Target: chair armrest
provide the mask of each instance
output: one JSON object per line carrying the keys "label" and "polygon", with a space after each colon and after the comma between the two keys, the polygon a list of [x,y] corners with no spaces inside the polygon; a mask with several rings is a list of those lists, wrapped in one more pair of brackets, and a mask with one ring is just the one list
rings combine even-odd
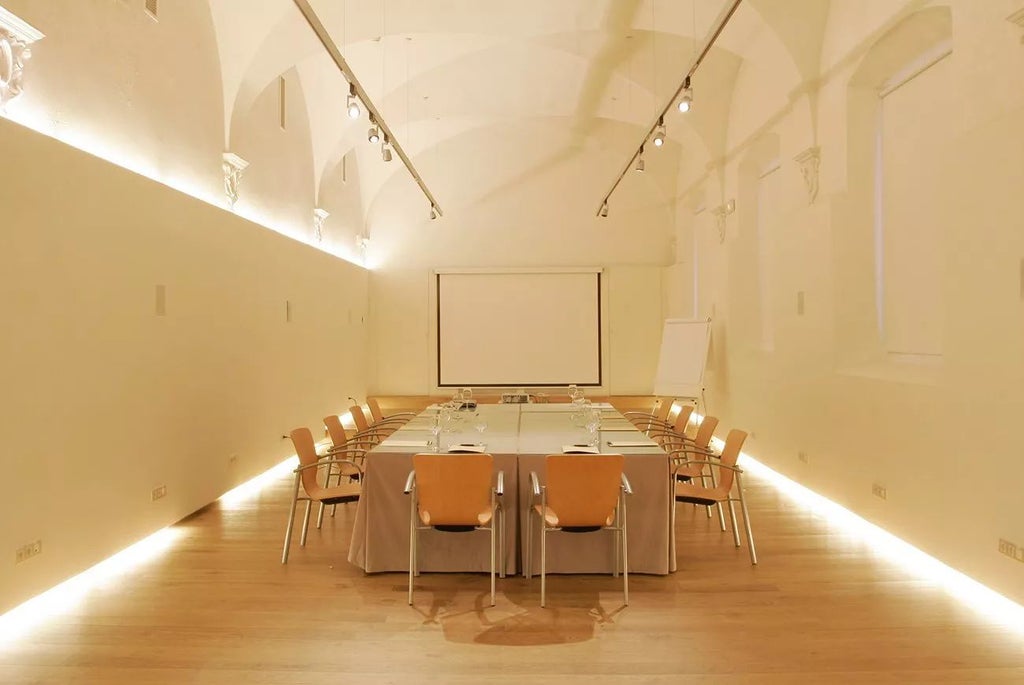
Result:
{"label": "chair armrest", "polygon": [[305,470],[313,468],[318,468],[326,464],[342,463],[354,466],[359,472],[361,476],[363,473],[363,468],[353,460],[349,459],[340,459],[330,458],[328,459],[321,459],[314,463],[297,467],[293,472],[297,474]]}
{"label": "chair armrest", "polygon": [[531,470],[530,475],[531,488],[533,496],[539,496],[541,493],[541,487],[537,473]]}
{"label": "chair armrest", "polygon": [[397,412],[393,414],[385,415],[384,420],[388,420],[392,419],[396,417],[407,417],[414,418],[419,414],[412,412]]}
{"label": "chair armrest", "polygon": [[499,470],[497,476],[497,482],[495,492],[498,496],[504,496],[504,474],[503,470]]}
{"label": "chair armrest", "polygon": [[415,470],[409,472],[404,489],[404,494],[410,494],[413,488],[415,480]]}
{"label": "chair armrest", "polygon": [[667,450],[669,455],[682,454],[703,454],[703,455],[716,457],[719,455],[710,448],[703,448],[696,445],[689,445],[683,448]]}
{"label": "chair armrest", "polygon": [[632,495],[633,493],[631,485],[625,473],[620,474],[621,482],[621,486],[624,493],[628,495]]}
{"label": "chair armrest", "polygon": [[621,414],[626,417],[633,416],[639,416],[647,418],[655,418],[654,414],[650,412],[634,411],[628,411]]}

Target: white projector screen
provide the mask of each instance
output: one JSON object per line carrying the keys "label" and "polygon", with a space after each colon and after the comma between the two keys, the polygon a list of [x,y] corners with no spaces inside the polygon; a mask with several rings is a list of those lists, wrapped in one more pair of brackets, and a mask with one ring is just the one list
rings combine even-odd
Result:
{"label": "white projector screen", "polygon": [[596,386],[601,384],[601,282],[599,272],[485,273],[437,273],[437,322],[438,386],[559,386],[572,384]]}

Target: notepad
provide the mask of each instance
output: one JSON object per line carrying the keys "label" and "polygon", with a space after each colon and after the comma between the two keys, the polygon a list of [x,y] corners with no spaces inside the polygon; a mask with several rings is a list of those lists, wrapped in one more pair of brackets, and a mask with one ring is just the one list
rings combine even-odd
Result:
{"label": "notepad", "polygon": [[429,442],[425,440],[385,440],[382,445],[389,447],[425,447],[429,445]]}
{"label": "notepad", "polygon": [[562,445],[562,453],[569,454],[575,453],[580,454],[599,454],[600,452],[598,447],[582,444]]}
{"label": "notepad", "polygon": [[656,447],[659,445],[652,441],[608,441],[608,445],[612,447]]}
{"label": "notepad", "polygon": [[447,451],[450,453],[484,453],[486,450],[486,445],[481,443],[462,443],[450,446]]}

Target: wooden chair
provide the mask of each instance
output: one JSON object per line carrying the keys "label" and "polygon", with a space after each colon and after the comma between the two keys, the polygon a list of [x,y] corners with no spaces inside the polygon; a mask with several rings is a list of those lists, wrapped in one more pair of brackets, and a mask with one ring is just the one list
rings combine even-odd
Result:
{"label": "wooden chair", "polygon": [[690,404],[683,404],[680,409],[674,421],[664,426],[655,426],[648,430],[647,435],[660,444],[664,449],[669,450],[674,447],[682,447],[689,439],[686,432],[694,407]]}
{"label": "wooden chair", "polygon": [[[330,415],[323,418],[323,422],[327,429],[332,445],[322,456],[330,457],[339,455],[356,463],[360,469],[365,468],[365,454],[379,443],[375,439],[354,433],[350,435],[343,426],[340,417],[336,415]],[[340,484],[343,479],[357,480],[362,473],[344,464],[336,464],[330,463],[328,469],[325,484],[330,487],[332,479]],[[321,528],[324,511],[326,504],[321,503],[317,518],[317,528]],[[331,516],[335,516],[336,508],[335,503],[331,507]]]}
{"label": "wooden chair", "polygon": [[356,435],[369,440],[374,440],[378,443],[399,428],[399,426],[389,424],[371,425],[367,419],[360,405],[352,405],[349,409],[349,413],[356,427]]}
{"label": "wooden chair", "polygon": [[[713,469],[709,468],[709,459],[717,456],[711,446],[711,441],[720,419],[713,416],[704,416],[693,439],[684,437],[682,442],[663,447],[670,453],[673,466],[672,483],[699,480],[702,485],[709,480],[714,488],[716,484],[716,477]],[[717,507],[722,531],[726,530],[723,506],[719,503]],[[706,508],[708,518],[712,518],[711,507]]]}
{"label": "wooden chair", "polygon": [[374,425],[387,422],[395,422],[403,424],[417,415],[415,412],[399,412],[389,415],[385,415],[380,407],[379,400],[373,396],[367,399],[367,405],[370,411],[371,417]]}
{"label": "wooden chair", "polygon": [[[335,457],[321,458],[317,453],[311,431],[307,428],[303,427],[291,431],[290,436],[296,451],[300,464],[295,470],[294,488],[282,556],[282,565],[288,561],[295,512],[298,500],[306,500],[306,505],[300,541],[302,547],[306,543],[311,506],[313,502],[329,505],[358,500],[361,494],[362,468],[354,460]],[[317,473],[324,466],[330,467],[336,465],[353,469],[359,478],[333,486],[321,486],[317,479]],[[300,485],[302,490],[304,494],[300,494]]]}
{"label": "wooden chair", "polygon": [[419,575],[417,563],[418,533],[422,530],[436,530],[444,532],[457,533],[485,530],[490,532],[490,583],[491,607],[495,605],[495,573],[500,567],[500,575],[504,579],[504,512],[501,499],[504,493],[504,473],[497,471],[496,485],[492,488],[493,470],[493,457],[489,454],[470,454],[454,456],[449,454],[421,453],[413,456],[413,469],[409,474],[404,491],[411,496],[410,525],[408,603],[413,604],[414,577]]}
{"label": "wooden chair", "polygon": [[656,427],[664,427],[668,425],[668,418],[674,403],[674,398],[665,397],[658,400],[653,408],[651,412],[631,411],[624,412],[623,416],[633,423],[639,430],[648,431]]}
{"label": "wooden chair", "polygon": [[546,559],[547,537],[550,532],[580,533],[608,530],[614,531],[616,544],[613,576],[617,577],[621,568],[623,579],[624,604],[628,605],[628,547],[626,531],[626,495],[632,494],[631,486],[623,471],[624,459],[622,454],[577,455],[554,454],[545,457],[546,477],[542,486],[536,472],[531,472],[532,500],[528,516],[524,574],[529,579],[532,573],[532,518],[537,518],[540,535],[541,555],[541,607],[546,606]]}
{"label": "wooden chair", "polygon": [[[735,465],[748,433],[734,428],[728,434],[721,455],[718,459],[694,459],[683,461],[677,465],[674,474],[678,474],[684,468],[695,465],[703,466],[708,464],[712,470],[719,470],[717,481],[711,488],[696,484],[693,479],[687,483],[674,479],[675,501],[710,506],[728,504],[736,548],[741,546],[733,502],[739,501],[741,507],[748,544],[751,563],[757,565],[756,552],[742,486],[742,470]],[[672,532],[674,536],[675,524],[675,507],[673,506]]]}

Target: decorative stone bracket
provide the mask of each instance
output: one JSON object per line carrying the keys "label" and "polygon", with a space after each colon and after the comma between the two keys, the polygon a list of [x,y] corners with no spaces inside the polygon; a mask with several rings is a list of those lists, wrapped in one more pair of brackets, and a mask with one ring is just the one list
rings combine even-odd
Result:
{"label": "decorative stone bracket", "polygon": [[32,55],[29,45],[43,38],[44,34],[0,6],[0,108],[5,107],[8,102],[19,95],[23,89],[23,74],[26,62]]}
{"label": "decorative stone bracket", "polygon": [[[1007,17],[1007,21],[1016,24],[1024,32],[1024,8],[1020,9]],[[1024,44],[1024,34],[1021,38],[1021,43]]]}
{"label": "decorative stone bracket", "polygon": [[321,243],[323,240],[323,226],[330,213],[323,209],[318,207],[313,209],[313,216],[314,236],[317,243]]}
{"label": "decorative stone bracket", "polygon": [[725,239],[727,222],[727,217],[735,212],[735,200],[731,199],[726,202],[713,209],[711,213],[715,216],[719,237],[720,243],[724,243]]}
{"label": "decorative stone bracket", "polygon": [[227,152],[223,156],[222,168],[224,175],[224,185],[225,193],[228,199],[230,207],[233,209],[239,197],[239,186],[241,179],[243,173],[250,163],[233,153]]}
{"label": "decorative stone bracket", "polygon": [[808,195],[808,204],[814,204],[819,188],[820,147],[814,146],[803,151],[794,157],[794,161],[798,163],[805,182]]}

